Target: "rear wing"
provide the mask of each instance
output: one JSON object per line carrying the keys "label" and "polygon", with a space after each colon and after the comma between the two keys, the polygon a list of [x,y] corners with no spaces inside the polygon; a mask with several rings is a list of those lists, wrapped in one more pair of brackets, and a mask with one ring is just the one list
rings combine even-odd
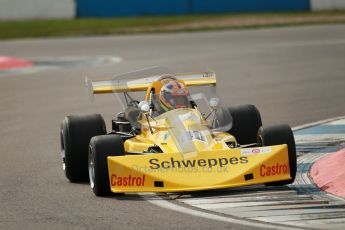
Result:
{"label": "rear wing", "polygon": [[[155,76],[151,77],[133,80],[118,80],[115,78],[111,80],[95,81],[91,81],[90,79],[86,79],[86,86],[90,94],[90,95],[97,94],[119,93],[126,92],[146,91],[150,87],[153,82],[158,80],[162,76]],[[182,80],[186,86],[197,86],[212,85],[216,85],[216,76],[214,72],[199,72],[195,73],[176,74],[175,76],[178,80]]]}

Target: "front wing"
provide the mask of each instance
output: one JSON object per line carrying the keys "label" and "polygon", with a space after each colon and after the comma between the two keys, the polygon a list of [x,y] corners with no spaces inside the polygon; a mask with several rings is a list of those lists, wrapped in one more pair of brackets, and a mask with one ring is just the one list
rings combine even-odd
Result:
{"label": "front wing", "polygon": [[116,193],[127,192],[173,192],[215,189],[234,187],[278,181],[291,179],[290,174],[287,145],[278,145],[266,147],[250,148],[206,151],[198,152],[195,157],[186,158],[182,153],[167,153],[143,155],[133,155],[108,157],[109,180],[112,192]]}

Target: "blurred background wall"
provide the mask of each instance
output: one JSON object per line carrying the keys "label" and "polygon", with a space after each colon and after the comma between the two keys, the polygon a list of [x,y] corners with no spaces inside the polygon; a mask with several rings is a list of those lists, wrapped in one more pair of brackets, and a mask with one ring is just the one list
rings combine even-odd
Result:
{"label": "blurred background wall", "polygon": [[345,9],[345,0],[311,0],[311,8],[315,10],[338,10]]}
{"label": "blurred background wall", "polygon": [[174,15],[212,13],[247,12],[278,12],[320,10],[345,10],[345,0],[0,0],[0,20],[23,19],[71,18],[78,17],[105,17],[128,16],[161,15]]}
{"label": "blurred background wall", "polygon": [[239,12],[263,12],[286,11],[304,11],[309,10],[309,0],[96,0],[77,0],[77,15],[81,17],[98,17],[121,16],[157,15],[168,15],[185,14],[216,13]]}
{"label": "blurred background wall", "polygon": [[74,18],[76,14],[76,4],[75,0],[0,0],[0,20],[23,19],[36,19],[59,18]]}

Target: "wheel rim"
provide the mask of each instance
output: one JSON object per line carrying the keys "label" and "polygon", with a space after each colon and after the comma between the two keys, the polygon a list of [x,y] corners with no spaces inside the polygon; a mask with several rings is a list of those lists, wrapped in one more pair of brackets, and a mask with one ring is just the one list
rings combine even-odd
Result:
{"label": "wheel rim", "polygon": [[66,167],[65,154],[65,148],[63,134],[63,130],[61,130],[60,135],[61,149],[62,165],[63,170],[66,171]]}
{"label": "wheel rim", "polygon": [[89,154],[88,165],[89,177],[91,188],[94,188],[94,180],[95,176],[94,163],[94,152],[91,145],[89,147]]}
{"label": "wheel rim", "polygon": [[260,147],[264,146],[263,139],[261,136],[258,136],[257,145]]}

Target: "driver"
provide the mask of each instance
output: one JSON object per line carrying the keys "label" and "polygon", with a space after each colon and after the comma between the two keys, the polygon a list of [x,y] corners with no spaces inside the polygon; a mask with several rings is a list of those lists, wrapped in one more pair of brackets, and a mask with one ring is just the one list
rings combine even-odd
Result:
{"label": "driver", "polygon": [[187,88],[181,83],[176,80],[172,80],[162,86],[159,96],[159,103],[162,110],[161,112],[166,112],[174,109],[191,107],[191,103],[188,99],[189,95],[189,92]]}

